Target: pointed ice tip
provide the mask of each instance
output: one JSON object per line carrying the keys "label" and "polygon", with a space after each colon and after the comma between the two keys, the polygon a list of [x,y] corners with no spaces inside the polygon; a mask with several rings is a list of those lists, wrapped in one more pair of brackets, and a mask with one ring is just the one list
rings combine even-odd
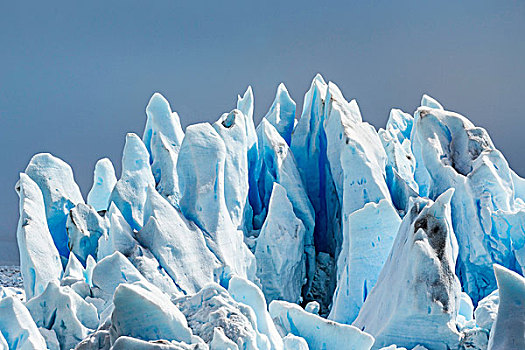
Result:
{"label": "pointed ice tip", "polygon": [[278,102],[281,104],[291,104],[295,105],[295,103],[291,97],[284,83],[280,83],[277,89],[276,95],[274,103]]}
{"label": "pointed ice tip", "polygon": [[64,277],[77,277],[82,275],[82,270],[83,272],[84,268],[81,263],[77,258],[75,253],[71,252],[69,255],[69,257],[64,273]]}
{"label": "pointed ice tip", "polygon": [[[26,173],[22,172],[20,172],[19,175],[19,180],[16,182],[15,186],[15,190],[20,196],[20,192],[25,190],[24,189],[25,187],[26,189],[29,183],[34,183],[34,182]],[[37,187],[37,186],[35,182],[35,187]]]}
{"label": "pointed ice tip", "polygon": [[155,92],[151,97],[148,104],[149,105],[161,102],[164,103],[168,103],[167,99],[159,92]]}
{"label": "pointed ice tip", "polygon": [[312,84],[316,83],[314,82],[319,82],[323,84],[327,84],[326,83],[324,79],[320,73],[317,73],[313,79]]}
{"label": "pointed ice tip", "polygon": [[421,106],[428,107],[430,108],[444,110],[443,106],[436,100],[430,96],[424,93],[421,99]]}
{"label": "pointed ice tip", "polygon": [[257,128],[258,129],[260,128],[264,130],[265,129],[270,126],[273,126],[266,118],[262,118]]}
{"label": "pointed ice tip", "polygon": [[165,111],[167,110],[171,115],[171,109],[169,103],[165,97],[161,94],[159,92],[155,92],[150,99],[146,108],[146,112],[155,111]]}
{"label": "pointed ice tip", "polygon": [[253,94],[252,87],[250,86],[249,85],[243,96],[242,97],[238,96],[236,108],[242,111],[242,112],[248,119],[252,120],[253,118],[254,99]]}
{"label": "pointed ice tip", "polygon": [[328,92],[331,99],[345,101],[347,100],[344,97],[344,96],[339,88],[334,82],[330,81],[328,83]]}
{"label": "pointed ice tip", "polygon": [[57,164],[61,167],[63,167],[70,168],[69,164],[68,164],[60,158],[56,157],[50,153],[38,153],[33,156],[30,161],[28,165],[28,167],[32,164],[38,164],[39,166],[46,167],[50,166],[52,164]]}
{"label": "pointed ice tip", "polygon": [[95,165],[94,173],[95,177],[99,176],[100,177],[104,177],[115,173],[113,164],[109,158],[102,158],[97,161]]}
{"label": "pointed ice tip", "polygon": [[450,207],[450,202],[455,190],[454,188],[449,188],[449,189],[440,195],[431,206],[429,209],[435,218],[444,218],[445,216],[446,210],[449,205]]}
{"label": "pointed ice tip", "polygon": [[449,188],[444,192],[436,199],[435,203],[441,203],[441,205],[446,205],[450,204],[451,199],[455,192],[455,188]]}
{"label": "pointed ice tip", "polygon": [[122,171],[133,170],[137,170],[145,167],[149,167],[149,153],[140,137],[134,133],[127,133],[123,152],[122,163]]}
{"label": "pointed ice tip", "polygon": [[506,296],[514,299],[514,297],[522,299],[525,299],[525,278],[517,273],[506,268],[498,264],[494,264],[493,267],[497,282],[501,299]]}
{"label": "pointed ice tip", "polygon": [[253,99],[253,91],[251,86],[249,85],[246,90],[242,96],[238,95],[238,102],[241,101]]}
{"label": "pointed ice tip", "polygon": [[130,132],[126,134],[126,143],[134,144],[134,143],[138,142],[142,142],[142,141],[137,134]]}

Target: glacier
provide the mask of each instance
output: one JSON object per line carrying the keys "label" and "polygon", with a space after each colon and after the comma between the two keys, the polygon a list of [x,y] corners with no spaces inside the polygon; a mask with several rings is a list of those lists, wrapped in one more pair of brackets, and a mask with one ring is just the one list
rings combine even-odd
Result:
{"label": "glacier", "polygon": [[393,107],[383,128],[376,128],[365,120],[355,99],[347,99],[337,85],[317,74],[304,95],[301,111],[284,84],[279,84],[272,104],[263,116],[254,116],[255,95],[250,85],[217,120],[183,127],[179,115],[161,93],[153,93],[145,109],[145,127],[141,137],[132,131],[125,136],[120,178],[109,158],[101,158],[94,166],[92,185],[85,200],[68,163],[48,153],[35,154],[14,187],[19,197],[19,221],[16,232],[24,290],[0,285],[0,349],[102,350],[139,349],[264,350],[383,349],[446,350],[525,349],[525,277],[525,180],[515,173],[484,130],[459,113],[453,112],[425,93],[413,114]]}

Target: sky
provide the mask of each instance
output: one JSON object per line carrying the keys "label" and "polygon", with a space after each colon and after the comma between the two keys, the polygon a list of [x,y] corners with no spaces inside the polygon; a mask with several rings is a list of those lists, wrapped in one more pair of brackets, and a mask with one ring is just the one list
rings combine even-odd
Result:
{"label": "sky", "polygon": [[447,109],[459,112],[488,130],[496,146],[504,153],[513,169],[525,177],[524,137],[525,113],[522,105],[525,101],[525,1],[450,1],[432,3],[425,1],[288,1],[237,2],[177,1],[69,1],[1,1],[0,9],[0,264],[17,264],[16,228],[18,220],[18,198],[13,188],[34,153],[49,152],[69,163],[85,196],[90,189],[94,164],[99,158],[110,157],[119,173],[122,149],[127,131],[142,134],[145,122],[145,107],[153,92],[161,92],[180,115],[183,127],[198,122],[213,122],[223,113],[235,107],[236,97],[251,84],[255,95],[255,120],[260,120],[270,106],[279,83],[283,81],[300,107],[311,80],[318,72],[339,86],[348,100],[355,98],[360,106],[364,119],[379,128],[385,125],[390,109],[394,107],[413,113],[424,92],[439,100]]}

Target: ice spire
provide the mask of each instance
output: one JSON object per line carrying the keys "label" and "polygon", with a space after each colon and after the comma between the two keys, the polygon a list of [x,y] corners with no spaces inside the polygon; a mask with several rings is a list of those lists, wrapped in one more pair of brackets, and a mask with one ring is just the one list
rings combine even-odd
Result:
{"label": "ice spire", "polygon": [[132,229],[139,230],[143,225],[143,210],[146,199],[146,193],[148,186],[155,186],[155,180],[152,174],[149,161],[149,154],[143,142],[136,134],[128,133],[126,137],[122,160],[122,174],[111,194],[110,201],[114,202],[124,217],[128,222]]}
{"label": "ice spire", "polygon": [[74,207],[79,203],[84,203],[80,190],[74,179],[73,172],[70,166],[62,160],[48,153],[34,155],[24,172],[39,186],[43,196],[46,211],[47,223],[55,244],[59,252],[66,260],[69,255],[67,232],[65,223],[70,209]]}
{"label": "ice spire", "polygon": [[180,151],[177,167],[180,183],[181,195],[180,208],[185,217],[195,222],[199,228],[204,231],[208,246],[221,262],[234,272],[243,277],[255,278],[255,258],[244,243],[242,230],[238,232],[232,221],[226,204],[224,172],[227,154],[227,150],[223,140],[211,125],[207,123],[200,123],[188,127]]}
{"label": "ice spire", "polygon": [[296,103],[291,98],[284,84],[282,82],[278,87],[274,101],[268,112],[264,118],[270,122],[277,130],[289,146],[291,142],[291,137],[295,124],[295,119]]}
{"label": "ice spire", "polygon": [[420,344],[433,349],[456,349],[460,339],[455,323],[460,298],[461,288],[459,281],[454,272],[457,249],[454,232],[452,228],[450,201],[455,189],[449,189],[434,201],[419,198],[411,200],[411,206],[400,227],[390,254],[373,289],[363,305],[353,325],[371,334],[376,338],[375,347],[385,346],[393,344],[410,348]]}
{"label": "ice spire", "polygon": [[[243,96],[244,97],[238,96],[237,109],[242,112],[246,119],[245,123],[248,149],[247,155],[248,159],[248,179],[249,187],[248,198],[252,210],[257,212],[261,210],[261,202],[258,194],[257,185],[257,180],[259,175],[260,165],[258,161],[258,147],[257,136],[253,118],[254,102],[253,92],[251,86],[249,86]],[[249,230],[252,229],[252,222],[246,222],[245,230]]]}
{"label": "ice spire", "polygon": [[428,107],[430,108],[444,110],[443,106],[435,99],[430,96],[426,94],[424,94],[421,99],[421,106]]}
{"label": "ice spire", "polygon": [[498,314],[492,327],[487,350],[525,349],[525,278],[514,272],[502,266],[495,264],[494,268],[499,290],[499,300]]}
{"label": "ice spire", "polygon": [[151,98],[146,108],[147,119],[143,137],[144,143],[150,154],[151,167],[157,186],[158,191],[177,207],[180,199],[180,194],[176,169],[177,158],[184,135],[178,114],[172,111],[169,102],[159,93],[155,93]]}
{"label": "ice spire", "polygon": [[[226,204],[233,224],[237,229],[244,229],[244,219],[246,207],[248,201],[249,181],[248,158],[247,154],[249,146],[246,131],[246,118],[240,110],[235,109],[229,113],[224,113],[212,126],[222,138],[226,147],[225,171],[224,184],[224,192]],[[252,214],[246,219],[252,221]]]}
{"label": "ice spire", "polygon": [[42,194],[38,186],[28,175],[21,173],[19,182],[17,184],[17,189],[20,199],[20,217],[17,232],[17,239],[20,256],[20,265],[21,271],[24,281],[25,294],[28,299],[43,292],[49,282],[53,280],[59,280],[62,275],[62,266],[58,251],[53,242],[46,220],[44,201]]}
{"label": "ice spire", "polygon": [[97,211],[107,210],[109,205],[109,198],[117,180],[112,162],[108,158],[104,158],[97,161],[94,172],[93,181],[93,185],[87,197],[87,203],[92,206]]}

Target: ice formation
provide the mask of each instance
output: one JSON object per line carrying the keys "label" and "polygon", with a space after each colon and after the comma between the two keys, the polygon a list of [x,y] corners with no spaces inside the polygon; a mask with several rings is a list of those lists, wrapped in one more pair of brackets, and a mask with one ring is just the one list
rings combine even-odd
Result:
{"label": "ice formation", "polygon": [[96,162],[93,178],[93,185],[87,196],[87,204],[91,205],[96,211],[104,211],[108,209],[109,203],[109,198],[117,180],[112,162],[107,158],[103,158]]}
{"label": "ice formation", "polygon": [[19,245],[21,272],[24,279],[24,286],[26,297],[29,299],[42,292],[50,281],[59,280],[63,272],[61,262],[57,248],[53,243],[52,237],[48,228],[43,196],[36,183],[26,174],[22,173],[17,184],[17,189],[20,199],[20,217],[17,230],[17,240]]}
{"label": "ice formation", "polygon": [[450,212],[450,200],[455,190],[449,189],[434,202],[421,200],[413,201],[411,206],[400,227],[390,254],[380,274],[376,285],[364,303],[357,318],[352,324],[376,337],[375,346],[385,346],[395,344],[410,347],[420,344],[433,349],[453,349],[458,347],[460,336],[455,324],[460,300],[460,283],[454,272],[457,252],[457,244],[452,228]]}
{"label": "ice formation", "polygon": [[42,349],[46,349],[46,341],[40,333],[27,308],[16,298],[9,296],[0,300],[0,344],[3,349],[19,349],[23,350]]}
{"label": "ice formation", "polygon": [[491,331],[488,346],[488,350],[520,349],[525,349],[525,278],[522,276],[499,265],[494,265],[495,273],[498,285],[500,299],[497,316]]}
{"label": "ice formation", "polygon": [[48,153],[34,155],[15,187],[20,199],[20,217],[17,234],[24,291],[3,285],[0,289],[0,349],[116,350],[121,349],[282,350],[355,349],[477,350],[525,348],[524,320],[525,286],[525,179],[519,178],[493,144],[487,132],[459,114],[449,111],[433,98],[425,94],[413,116],[398,109],[392,109],[384,128],[376,129],[364,120],[356,100],[348,101],[338,87],[317,74],[305,95],[298,120],[296,105],[283,83],[278,86],[274,102],[257,126],[254,122],[254,95],[250,86],[232,109],[213,122],[192,125],[183,130],[179,116],[160,93],[153,94],[146,108],[146,125],[142,138],[130,132],[126,137],[119,180],[109,158],[96,162],[91,190],[85,202],[69,165]]}
{"label": "ice formation", "polygon": [[65,223],[68,217],[69,211],[79,203],[84,203],[80,190],[74,179],[73,172],[70,166],[62,160],[57,158],[50,154],[46,153],[34,155],[24,172],[37,184],[41,191],[43,196],[48,227],[54,242],[61,256],[67,258],[69,255],[68,240]]}
{"label": "ice formation", "polygon": [[307,342],[310,348],[315,349],[335,350],[339,349],[370,350],[374,342],[374,338],[369,334],[351,325],[341,324],[325,319],[317,315],[312,314],[304,310],[298,305],[282,301],[273,301],[269,307],[269,312],[277,326],[280,328],[283,335],[289,333],[304,338]]}

